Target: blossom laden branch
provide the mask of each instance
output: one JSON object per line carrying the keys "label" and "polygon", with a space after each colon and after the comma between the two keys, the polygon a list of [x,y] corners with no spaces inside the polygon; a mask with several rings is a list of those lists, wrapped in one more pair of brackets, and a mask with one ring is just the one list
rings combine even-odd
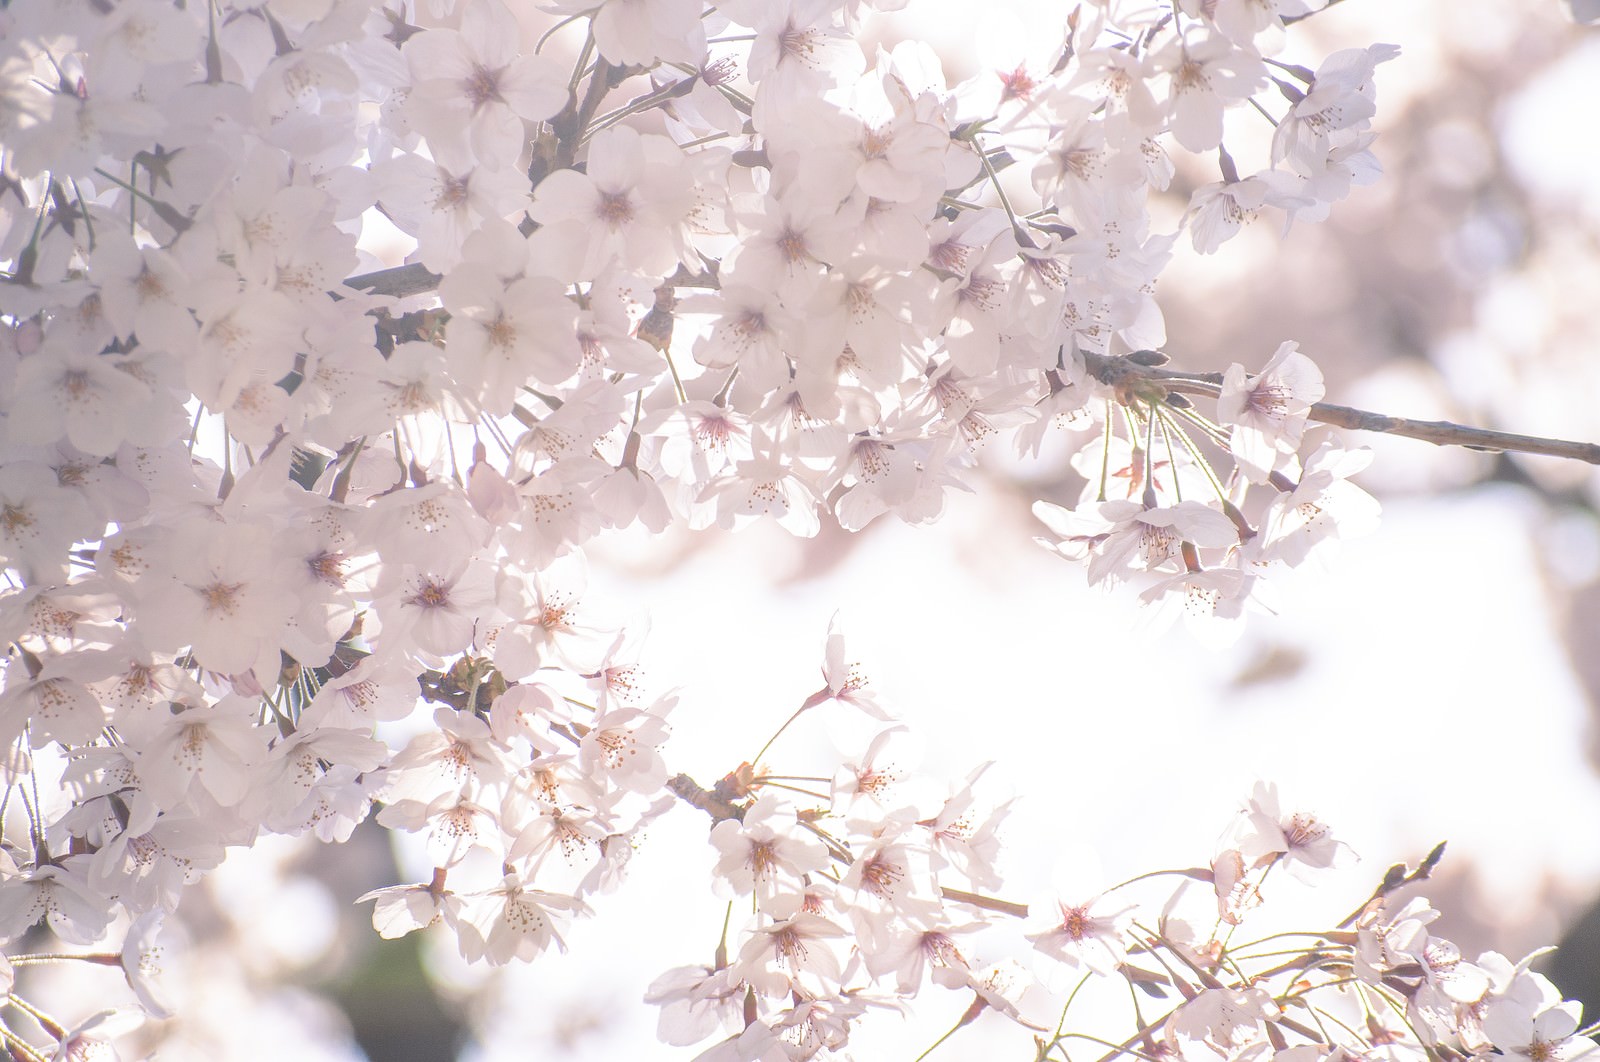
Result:
{"label": "blossom laden branch", "polygon": [[[1441,421],[1422,421],[1317,401],[1308,407],[1307,419],[1343,428],[1399,435],[1442,446],[1455,445],[1491,453],[1518,452],[1600,464],[1600,444],[1523,435]],[[1129,356],[1086,356],[1090,374],[1104,384],[1164,400],[1170,394],[1194,394],[1212,397],[1220,395],[1225,377],[1220,373],[1188,373],[1142,363],[1137,351]]]}

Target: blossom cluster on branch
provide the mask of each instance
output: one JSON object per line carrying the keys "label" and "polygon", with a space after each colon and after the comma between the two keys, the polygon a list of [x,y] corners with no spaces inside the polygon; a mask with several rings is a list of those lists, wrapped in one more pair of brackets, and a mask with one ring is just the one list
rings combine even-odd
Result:
{"label": "blossom cluster on branch", "polygon": [[[917,993],[929,976],[1013,1017],[1020,967],[975,968],[961,939],[1009,907],[991,863],[1001,809],[975,810],[972,784],[901,799],[878,761],[902,734],[845,665],[836,633],[812,708],[864,712],[886,726],[822,791],[789,792],[755,757],[709,791],[669,769],[663,751],[674,694],[647,696],[637,664],[640,634],[596,622],[581,547],[606,529],[778,525],[811,536],[825,518],[853,531],[882,516],[926,523],[971,476],[979,448],[1003,427],[1035,453],[1049,432],[1070,437],[1086,487],[1075,509],[1039,504],[1054,549],[1206,626],[1236,621],[1273,576],[1372,520],[1376,504],[1348,480],[1366,457],[1306,427],[1324,388],[1314,363],[1288,341],[1255,373],[1230,368],[1206,410],[1158,374],[1165,337],[1154,285],[1180,236],[1210,254],[1258,213],[1312,221],[1378,171],[1370,150],[1374,68],[1397,54],[1384,44],[1330,55],[1316,71],[1270,59],[1287,29],[1319,0],[1086,1],[1040,32],[1034,56],[952,86],[926,45],[863,51],[862,26],[904,0],[425,0],[17,1],[0,8],[0,634],[7,649],[0,716],[6,803],[0,866],[0,937],[12,949],[40,921],[77,946],[124,932],[123,964],[148,1015],[167,1013],[147,974],[154,931],[191,882],[266,832],[345,840],[377,803],[380,826],[424,835],[435,875],[368,895],[384,936],[443,923],[468,960],[534,959],[621,880],[640,827],[681,803],[712,815],[717,888],[750,924],[725,937],[713,965],[675,970],[652,989],[670,1043],[726,1036],[705,1058],[805,1058],[840,1046],[867,1007]],[[1433,1051],[1565,1045],[1576,1018],[1527,970],[1494,960],[1448,983],[1427,957],[1426,913],[1368,910],[1355,930],[1326,933],[1295,970],[1342,970],[1371,1006],[1367,1034],[1319,1035],[1288,1017],[1318,985],[1266,994],[1226,946],[1078,897],[1044,913],[1032,939],[1045,964],[1115,975],[1180,1004],[1134,1053],[1290,1050],[1398,1051],[1400,1022]],[[1320,824],[1277,819],[1263,796],[1229,856],[1207,871],[1232,925],[1267,867],[1321,858]],[[1217,154],[1221,180],[1194,191],[1178,231],[1156,232],[1149,203],[1171,185],[1174,151]],[[12,1058],[78,1057],[118,1022],[69,1027],[28,1006],[49,1047],[0,1026]],[[1225,111],[1247,106],[1275,125],[1264,168],[1243,178],[1223,144]],[[434,724],[405,742],[391,737],[424,701]],[[386,270],[371,250],[403,238],[406,265]]]}

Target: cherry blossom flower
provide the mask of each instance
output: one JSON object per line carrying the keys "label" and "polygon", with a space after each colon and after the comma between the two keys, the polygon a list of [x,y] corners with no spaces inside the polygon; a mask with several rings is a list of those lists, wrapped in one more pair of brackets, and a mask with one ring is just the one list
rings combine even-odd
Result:
{"label": "cherry blossom flower", "polygon": [[1258,216],[1262,209],[1271,206],[1294,210],[1312,207],[1316,200],[1301,193],[1302,182],[1278,170],[1265,170],[1244,179],[1207,184],[1195,190],[1191,197],[1187,220],[1194,249],[1203,254],[1212,254]]}
{"label": "cherry blossom flower", "polygon": [[[1502,1054],[1530,1059],[1551,1059],[1563,1062],[1593,1054],[1597,1047],[1591,1038],[1575,1035],[1581,1022],[1581,1003],[1563,999],[1547,979],[1527,969],[1529,958],[1511,968],[1503,961],[1493,964],[1502,975],[1497,992],[1483,1007],[1481,1030],[1488,1042]],[[1485,959],[1500,957],[1485,955]]]}
{"label": "cherry blossom flower", "polygon": [[112,914],[104,896],[91,886],[86,876],[87,856],[66,856],[52,864],[35,867],[18,877],[11,877],[0,891],[0,939],[14,940],[42,920],[63,940],[78,944],[94,943],[105,932]]}
{"label": "cherry blossom flower", "polygon": [[165,948],[159,940],[165,912],[151,911],[139,917],[129,928],[121,951],[122,965],[130,987],[134,992],[146,1014],[157,1019],[170,1018],[174,1012],[167,998],[162,975]]}
{"label": "cherry blossom flower", "polygon": [[1312,814],[1305,812],[1284,813],[1280,809],[1277,784],[1258,781],[1239,823],[1239,849],[1247,861],[1258,866],[1282,860],[1287,869],[1297,877],[1308,880],[1319,871],[1329,869],[1349,847],[1333,836],[1330,827]]}
{"label": "cherry blossom flower", "polygon": [[848,821],[857,820],[864,822],[881,821],[890,813],[909,808],[920,817],[931,814],[937,802],[929,777],[913,771],[922,758],[921,740],[905,726],[895,726],[879,732],[867,744],[863,752],[844,761],[835,773],[831,786],[832,810],[835,815]]}
{"label": "cherry blossom flower", "polygon": [[412,655],[434,666],[472,646],[477,632],[499,618],[494,609],[494,574],[485,564],[469,562],[440,572],[411,565],[386,566],[375,590],[373,609],[381,619],[381,629],[376,633],[380,652]]}
{"label": "cherry blossom flower", "polygon": [[726,968],[717,970],[702,966],[685,966],[666,971],[651,983],[644,997],[645,1003],[661,1007],[658,1023],[658,1038],[669,1045],[686,1046],[697,1043],[718,1032],[729,1032],[742,1027],[744,988]]}
{"label": "cherry blossom flower", "polygon": [[758,451],[756,457],[739,461],[733,470],[714,480],[701,493],[698,500],[715,503],[713,521],[718,527],[737,528],[759,518],[770,516],[781,526],[800,537],[813,537],[820,528],[815,490],[803,477],[770,450]]}
{"label": "cherry blossom flower", "polygon": [[497,0],[472,0],[463,6],[460,30],[437,29],[419,33],[405,43],[403,51],[415,80],[406,104],[413,123],[427,138],[436,156],[456,165],[478,159],[497,169],[514,165],[523,143],[522,121],[539,121],[553,117],[566,101],[565,75],[552,60],[519,51],[520,28],[513,14]]}
{"label": "cherry blossom flower", "polygon": [[472,510],[470,500],[461,490],[445,480],[435,480],[423,485],[394,491],[375,499],[369,508],[368,536],[385,564],[408,564],[449,570],[466,561],[469,555],[487,541],[489,531],[487,523]]}
{"label": "cherry blossom flower", "polygon": [[1010,810],[1010,800],[1002,803],[980,816],[976,809],[978,782],[993,765],[992,761],[975,768],[944,802],[937,815],[918,824],[930,830],[934,848],[944,862],[955,867],[979,888],[997,888],[1002,880],[994,864],[1000,849],[999,830]]}
{"label": "cherry blossom flower", "polygon": [[904,995],[912,995],[928,980],[945,988],[959,988],[967,985],[973,975],[971,961],[962,950],[961,937],[984,930],[983,922],[948,924],[941,922],[936,929],[902,923],[891,923],[878,935],[874,947],[864,953],[863,960],[869,972],[879,979],[893,974],[898,990]]}
{"label": "cherry blossom flower", "polygon": [[384,939],[394,939],[445,920],[458,924],[461,917],[461,899],[454,892],[432,884],[412,884],[386,887],[371,891],[355,899],[357,903],[376,901],[372,918],[374,928]]}
{"label": "cherry blossom flower", "polygon": [[925,836],[919,836],[908,820],[886,822],[862,847],[840,881],[838,901],[861,941],[875,941],[891,921],[917,926],[931,927],[942,913],[942,903],[932,867],[932,855]]}
{"label": "cherry blossom flower", "polygon": [[[794,908],[791,896],[787,909],[790,913],[750,933],[731,968],[733,976],[750,985],[755,991],[771,997],[782,997],[796,991],[812,997],[829,996],[839,988],[843,972],[840,956],[831,942],[846,937],[846,931],[828,919]],[[785,906],[774,909],[781,914]]]}
{"label": "cherry blossom flower", "polygon": [[435,728],[416,735],[388,764],[383,798],[391,807],[384,810],[386,815],[403,802],[427,804],[441,794],[455,794],[502,780],[514,770],[485,720],[441,706],[433,713]]}
{"label": "cherry blossom flower", "polygon": [[1170,38],[1151,60],[1170,75],[1171,130],[1180,145],[1195,153],[1216,148],[1222,139],[1224,109],[1251,96],[1266,86],[1266,68],[1251,44],[1232,41],[1220,34],[1199,30]]}
{"label": "cherry blossom flower", "polygon": [[569,917],[586,912],[588,907],[574,897],[524,887],[518,874],[507,873],[500,884],[487,890],[461,894],[459,920],[461,954],[470,962],[481,959],[498,966],[514,959],[525,961],[533,959],[553,944],[564,952],[566,945],[558,930]]}
{"label": "cherry blossom flower", "polygon": [[779,0],[775,3],[735,0],[722,8],[732,19],[755,30],[757,37],[750,54],[747,75],[752,82],[762,82],[755,115],[757,127],[768,127],[768,111],[776,106],[768,102],[811,92],[852,79],[865,67],[859,46],[838,24],[832,0]]}
{"label": "cherry blossom flower", "polygon": [[1274,131],[1271,155],[1274,164],[1287,161],[1296,171],[1308,176],[1321,169],[1330,150],[1358,137],[1376,112],[1372,79],[1377,64],[1398,58],[1399,47],[1380,44],[1363,49],[1345,49],[1328,56],[1317,70],[1305,94],[1296,101]]}
{"label": "cherry blossom flower", "polygon": [[869,682],[859,663],[848,661],[844,636],[837,612],[830,620],[822,669],[826,698],[855,709],[873,718],[886,722],[894,722],[893,718],[878,702],[874,694],[867,689]]}
{"label": "cherry blossom flower", "polygon": [[1124,939],[1132,920],[1133,906],[1101,895],[1079,903],[1058,899],[1040,905],[1037,915],[1030,904],[1029,922],[1037,928],[1026,936],[1039,954],[1051,962],[1046,964],[1046,984],[1066,985],[1072,972],[1086,969],[1103,976],[1110,975],[1127,957]]}
{"label": "cherry blossom flower", "polygon": [[230,674],[256,670],[263,676],[275,675],[279,664],[279,633],[297,608],[286,561],[275,548],[272,532],[264,526],[233,523],[208,528],[179,540],[167,555],[169,578],[141,580],[137,596],[145,636],[169,649],[189,645],[197,661],[209,669]]}
{"label": "cherry blossom flower", "polygon": [[16,391],[6,425],[12,438],[25,443],[52,443],[62,436],[87,455],[106,456],[115,452],[125,439],[128,420],[146,404],[151,392],[135,376],[121,370],[120,358],[53,343],[47,340],[37,353],[20,363],[15,381]]}
{"label": "cherry blossom flower", "polygon": [[540,668],[554,663],[582,673],[594,672],[604,658],[604,641],[611,631],[590,622],[585,605],[587,569],[581,557],[567,558],[530,575],[512,567],[501,567],[498,595],[501,609],[514,618],[494,634],[493,646],[496,666],[510,678],[524,679]]}
{"label": "cherry blossom flower", "polygon": [[664,717],[677,701],[670,695],[641,708],[626,706],[611,707],[593,720],[579,745],[580,761],[591,777],[604,777],[610,785],[644,794],[654,793],[666,782],[668,771],[659,751],[670,731]]}
{"label": "cherry blossom flower", "polygon": [[553,173],[538,185],[528,215],[544,225],[572,222],[571,233],[582,242],[577,277],[591,280],[616,256],[631,269],[660,279],[690,255],[686,226],[695,198],[693,179],[680,151],[665,137],[641,134],[628,126],[613,126],[598,133],[589,143],[586,171],[566,169]]}
{"label": "cherry blossom flower", "polygon": [[103,529],[81,498],[62,488],[56,476],[40,463],[20,460],[0,466],[0,563],[22,573],[26,582],[49,582],[63,567],[61,558],[71,543],[96,534]]}
{"label": "cherry blossom flower", "polygon": [[829,863],[825,844],[801,824],[792,806],[773,793],[763,793],[739,820],[728,820],[715,824],[710,839],[719,854],[712,881],[720,894],[732,896],[754,895],[759,908],[770,910],[798,893],[801,876],[821,869]]}
{"label": "cherry blossom flower", "polygon": [[590,0],[555,0],[542,5],[544,9],[565,15],[593,14],[592,29],[600,54],[614,64],[651,66],[658,61],[697,64],[704,58],[706,47],[705,31],[701,19],[702,3],[698,0],[603,0],[597,11]]}
{"label": "cherry blossom flower", "polygon": [[1309,409],[1324,396],[1323,376],[1310,359],[1298,351],[1296,342],[1283,342],[1262,371],[1251,379],[1237,363],[1227,370],[1218,402],[1218,422],[1232,426],[1231,449],[1241,468],[1257,481],[1264,480],[1277,464],[1277,453],[1292,453],[1299,445]]}
{"label": "cherry blossom flower", "polygon": [[[576,308],[565,298],[558,284],[542,276],[520,276],[506,284],[498,280],[495,263],[466,258],[440,284],[440,296],[452,315],[451,363],[459,385],[474,404],[496,415],[508,414],[521,386],[533,380],[548,386],[564,381],[578,369],[580,353],[575,340]],[[464,253],[471,255],[475,247],[470,239]]]}
{"label": "cherry blossom flower", "polygon": [[1368,466],[1373,458],[1370,449],[1346,450],[1333,441],[1326,441],[1306,462],[1298,483],[1291,490],[1274,498],[1257,550],[1262,561],[1278,560],[1298,566],[1336,541],[1370,532],[1376,524],[1380,509],[1378,502],[1348,479]]}
{"label": "cherry blossom flower", "polygon": [[235,695],[212,704],[189,706],[163,720],[151,720],[149,737],[135,744],[138,754],[136,762],[142,787],[163,809],[174,809],[198,788],[224,807],[236,806],[250,794],[261,774],[260,766],[266,758],[265,735],[253,723],[254,707],[243,698]]}
{"label": "cherry blossom flower", "polygon": [[1183,501],[1169,507],[1151,507],[1129,500],[1113,499],[1073,511],[1045,502],[1036,502],[1033,511],[1062,541],[1039,540],[1042,544],[1065,556],[1073,557],[1081,547],[1088,556],[1088,582],[1116,584],[1134,570],[1157,570],[1179,555],[1183,543],[1210,549],[1226,548],[1238,542],[1238,529],[1226,515],[1198,501]]}
{"label": "cherry blossom flower", "polygon": [[1266,1024],[1277,1021],[1282,1012],[1268,992],[1259,987],[1237,989],[1225,987],[1204,990],[1181,1006],[1166,1024],[1165,1042],[1185,1058],[1213,1062],[1217,1059],[1237,1057],[1241,1049],[1266,1039]]}

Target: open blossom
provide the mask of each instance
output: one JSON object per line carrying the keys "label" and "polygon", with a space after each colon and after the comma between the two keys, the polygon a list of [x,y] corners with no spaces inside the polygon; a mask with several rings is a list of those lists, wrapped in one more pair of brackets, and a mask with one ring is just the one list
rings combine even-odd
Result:
{"label": "open blossom", "polygon": [[580,745],[580,760],[591,777],[603,777],[611,785],[645,794],[656,793],[667,780],[668,772],[659,750],[671,730],[664,718],[676,702],[674,697],[668,695],[644,707],[614,706],[594,718]]}
{"label": "open blossom", "polygon": [[1183,571],[1160,577],[1139,595],[1146,604],[1156,604],[1164,611],[1167,622],[1175,614],[1181,615],[1189,631],[1208,646],[1226,646],[1238,639],[1243,627],[1242,619],[1250,598],[1254,576],[1235,567],[1222,566]]}
{"label": "open blossom", "polygon": [[587,911],[586,905],[572,896],[523,887],[519,874],[507,873],[500,884],[486,890],[461,894],[458,921],[462,954],[470,962],[482,959],[498,966],[514,959],[530,961],[554,944],[562,952],[567,948],[560,932],[568,918]]}
{"label": "open blossom", "polygon": [[1267,1025],[1282,1017],[1282,1011],[1265,989],[1258,987],[1240,989],[1221,987],[1203,991],[1182,1005],[1166,1024],[1165,1040],[1181,1057],[1199,1062],[1214,1062],[1217,1058],[1237,1058],[1242,1049],[1267,1040]]}
{"label": "open blossom", "polygon": [[1276,783],[1258,782],[1246,807],[1236,825],[1239,849],[1247,861],[1258,866],[1281,860],[1293,875],[1307,880],[1317,872],[1332,867],[1349,847],[1334,836],[1330,827],[1312,813],[1300,811],[1290,813],[1282,811]]}
{"label": "open blossom", "polygon": [[1056,898],[1030,907],[1029,921],[1036,929],[1026,936],[1038,953],[1051,962],[1046,967],[1051,973],[1047,981],[1062,981],[1056,972],[1059,967],[1064,973],[1085,969],[1103,975],[1110,975],[1127,957],[1124,939],[1132,921],[1133,905],[1105,896],[1098,896],[1079,902]]}
{"label": "open blossom", "polygon": [[18,877],[11,877],[0,891],[0,939],[11,941],[21,937],[26,930],[42,920],[64,941],[81,944],[93,943],[104,932],[111,918],[111,912],[105,898],[87,880],[87,856],[68,856],[53,865],[40,866]]}
{"label": "open blossom", "polygon": [[904,726],[894,726],[880,732],[871,739],[863,752],[844,761],[835,773],[831,788],[833,814],[847,820],[880,821],[891,813],[910,808],[920,817],[932,811],[938,802],[929,777],[913,770],[922,760],[921,742],[913,731]]}
{"label": "open blossom", "polygon": [[1113,584],[1127,578],[1133,570],[1157,570],[1178,557],[1183,544],[1211,549],[1227,548],[1238,541],[1238,528],[1221,512],[1197,501],[1183,501],[1169,507],[1151,507],[1131,500],[1113,499],[1070,510],[1043,501],[1034,503],[1033,512],[1061,541],[1038,540],[1068,558],[1085,551],[1089,557],[1088,576],[1090,584],[1106,581]]}
{"label": "open blossom", "polygon": [[913,994],[927,980],[947,988],[962,987],[973,977],[971,951],[973,943],[966,938],[985,929],[983,922],[941,923],[935,928],[896,922],[886,926],[871,949],[864,953],[863,961],[873,975],[881,978],[892,974],[902,994]]}
{"label": "open blossom", "polygon": [[676,968],[666,971],[651,983],[644,997],[645,1002],[662,1008],[658,1023],[658,1037],[665,1043],[676,1046],[687,1046],[705,1039],[718,1031],[731,1032],[742,1027],[744,989],[727,969],[715,970],[703,966]]}
{"label": "open blossom", "polygon": [[925,835],[911,828],[909,821],[890,821],[876,831],[876,835],[863,843],[857,856],[840,881],[838,892],[839,904],[854,926],[858,939],[875,942],[891,920],[915,926],[931,926],[942,915],[942,904]]}
{"label": "open blossom", "polygon": [[1249,378],[1243,367],[1235,363],[1226,371],[1218,404],[1218,421],[1231,426],[1231,451],[1242,469],[1254,480],[1263,481],[1278,463],[1278,454],[1291,453],[1299,447],[1309,409],[1325,395],[1322,375],[1310,358],[1298,351],[1295,341],[1283,342],[1259,374]]}
{"label": "open blossom", "polygon": [[1280,561],[1297,566],[1336,541],[1370,532],[1376,523],[1380,508],[1377,500],[1348,479],[1368,467],[1373,457],[1369,449],[1344,450],[1336,441],[1326,441],[1306,461],[1298,481],[1289,492],[1276,496],[1269,511],[1259,543],[1252,543],[1255,555],[1264,561]]}
{"label": "open blossom", "polygon": [[710,521],[723,528],[738,528],[763,517],[770,517],[781,526],[800,537],[812,537],[820,530],[815,489],[797,471],[771,453],[759,453],[756,457],[738,462],[734,469],[713,480],[701,493],[698,500],[714,504]]}
{"label": "open blossom", "polygon": [[71,444],[89,455],[104,456],[114,453],[126,437],[130,420],[145,409],[151,390],[130,373],[123,371],[123,358],[94,352],[78,346],[47,341],[36,354],[22,361],[17,372],[15,401],[5,425],[13,440],[30,443],[52,443],[64,435]]}
{"label": "open blossom", "polygon": [[456,923],[461,917],[460,898],[451,891],[425,884],[391,886],[371,891],[356,899],[357,904],[376,900],[372,918],[374,928],[384,939],[393,939],[438,923],[442,918]]}
{"label": "open blossom", "polygon": [[1378,44],[1362,49],[1345,49],[1328,56],[1319,67],[1304,95],[1296,100],[1274,131],[1271,155],[1274,163],[1288,161],[1294,170],[1308,177],[1320,170],[1329,151],[1359,138],[1376,112],[1372,78],[1377,64],[1395,59],[1401,51],[1393,45]]}
{"label": "open blossom", "polygon": [[1190,151],[1201,152],[1215,148],[1222,140],[1224,109],[1248,98],[1267,84],[1266,66],[1251,44],[1241,44],[1211,31],[1198,30],[1171,37],[1152,60],[1170,75],[1169,98],[1172,131],[1179,144]]}
{"label": "open blossom", "polygon": [[718,823],[711,832],[711,842],[719,853],[713,880],[719,893],[730,896],[755,895],[758,907],[767,908],[800,892],[802,875],[821,870],[828,862],[827,849],[821,840],[800,822],[793,807],[776,794],[764,793],[744,814],[742,821],[729,820]]}
{"label": "open blossom", "polygon": [[238,695],[207,705],[191,706],[148,724],[149,732],[133,744],[138,753],[136,763],[142,788],[164,809],[172,810],[199,791],[226,808],[245,801],[264,772],[266,734],[254,724],[254,705]]}
{"label": "open blossom", "polygon": [[1195,251],[1204,254],[1212,254],[1258,216],[1268,206],[1286,209],[1312,208],[1315,201],[1303,193],[1302,184],[1291,175],[1275,170],[1266,170],[1246,178],[1204,185],[1192,194],[1186,219]]}
{"label": "open blossom", "polygon": [[614,257],[632,270],[663,278],[689,255],[687,224],[696,200],[693,177],[680,150],[666,137],[644,136],[626,125],[603,130],[590,141],[585,172],[567,169],[553,173],[538,185],[528,214],[545,226],[567,226],[551,239],[571,242],[580,263],[576,276],[593,279]]}
{"label": "open blossom", "polygon": [[839,986],[843,971],[840,954],[832,942],[846,936],[846,931],[830,920],[796,907],[792,897],[776,909],[777,919],[750,933],[732,968],[735,975],[759,992],[771,996],[784,996],[796,991],[815,997],[831,995]]}
{"label": "open blossom", "polygon": [[464,6],[460,30],[430,29],[405,42],[404,54],[416,80],[407,102],[413,122],[428,138],[436,157],[443,154],[457,164],[477,159],[500,169],[514,165],[523,143],[523,122],[552,118],[566,101],[565,73],[548,57],[520,52],[520,29],[514,14],[497,0],[472,0]]}
{"label": "open blossom", "polygon": [[502,284],[494,262],[468,259],[455,267],[440,286],[440,296],[453,316],[450,353],[454,372],[467,397],[487,411],[501,416],[509,412],[520,387],[532,381],[547,386],[563,382],[579,368],[579,353],[574,332],[578,312],[555,281],[542,276],[524,275]]}
{"label": "open blossom", "polygon": [[411,565],[387,565],[375,591],[374,609],[383,623],[376,640],[383,654],[408,654],[437,666],[445,659],[471,647],[476,633],[499,617],[493,606],[493,573],[486,564],[471,562],[450,569],[434,570]]}
{"label": "open blossom", "polygon": [[1504,1056],[1534,1062],[1572,1062],[1580,1058],[1592,1057],[1598,1051],[1595,1042],[1588,1037],[1576,1035],[1581,1022],[1581,1005],[1574,1001],[1520,998],[1508,995],[1489,1004],[1483,1023],[1483,1031]]}
{"label": "open blossom", "polygon": [[869,682],[859,663],[848,661],[844,636],[836,613],[830,622],[825,649],[823,671],[827,698],[846,705],[885,722],[892,722],[893,718],[878,702],[875,696],[868,688]]}

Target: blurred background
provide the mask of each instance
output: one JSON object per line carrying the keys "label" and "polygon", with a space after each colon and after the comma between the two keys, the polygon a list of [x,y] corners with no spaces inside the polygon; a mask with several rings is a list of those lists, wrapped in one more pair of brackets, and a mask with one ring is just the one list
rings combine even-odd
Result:
{"label": "blurred background", "polygon": [[[1018,796],[1005,836],[1011,880],[1041,888],[1060,869],[1110,884],[1145,870],[1201,864],[1258,777],[1278,780],[1289,804],[1317,812],[1362,858],[1309,900],[1289,881],[1271,898],[1345,912],[1362,901],[1390,863],[1418,859],[1442,839],[1450,850],[1426,892],[1446,916],[1432,928],[1471,955],[1492,948],[1513,957],[1564,939],[1566,950],[1540,967],[1600,1017],[1600,744],[1595,723],[1600,697],[1600,476],[1588,466],[1371,437],[1377,460],[1359,482],[1385,505],[1380,529],[1347,545],[1331,572],[1302,574],[1275,617],[1256,617],[1230,650],[1201,649],[1182,629],[1151,631],[1133,600],[1087,589],[1081,571],[1034,546],[1033,498],[1068,499],[1077,489],[1060,456],[1025,462],[995,440],[977,494],[953,496],[943,521],[920,529],[884,521],[853,537],[834,527],[805,542],[778,531],[605,539],[593,553],[593,596],[622,621],[650,617],[646,679],[657,692],[681,686],[670,763],[708,785],[749,757],[816,684],[826,629],[835,610],[878,693],[923,738],[925,770],[953,781],[992,759],[981,790],[987,806]],[[1330,402],[1540,435],[1600,441],[1600,125],[1600,31],[1576,26],[1559,0],[1344,0],[1295,29],[1282,60],[1314,67],[1332,50],[1388,41],[1403,52],[1377,72],[1382,180],[1284,237],[1266,216],[1210,258],[1181,247],[1159,288],[1175,363],[1190,371],[1259,364],[1291,338],[1324,369]],[[169,983],[180,1008],[163,1059],[557,1059],[688,1058],[657,1043],[643,990],[665,968],[710,960],[723,907],[706,895],[706,818],[684,806],[661,818],[639,848],[629,882],[569,935],[570,954],[500,971],[466,970],[443,939],[378,940],[355,896],[378,885],[428,878],[417,857],[370,828],[337,848],[281,841],[236,854],[196,893],[169,950]],[[919,35],[939,48],[952,83],[981,69],[973,41],[995,4],[915,0],[874,28],[881,42]],[[908,1020],[891,1013],[869,1018],[853,1046],[858,1059],[912,1059],[954,1022],[968,998],[946,993]],[[937,1061],[1032,1057],[1028,1036],[988,1016],[938,1048]],[[800,725],[768,759],[798,773],[827,761],[829,734]],[[1245,174],[1265,164],[1266,122],[1242,112],[1226,141]],[[1218,179],[1209,161],[1186,160],[1164,209],[1175,219],[1193,187]],[[1016,4],[1020,19],[1055,24],[1059,4]]]}

